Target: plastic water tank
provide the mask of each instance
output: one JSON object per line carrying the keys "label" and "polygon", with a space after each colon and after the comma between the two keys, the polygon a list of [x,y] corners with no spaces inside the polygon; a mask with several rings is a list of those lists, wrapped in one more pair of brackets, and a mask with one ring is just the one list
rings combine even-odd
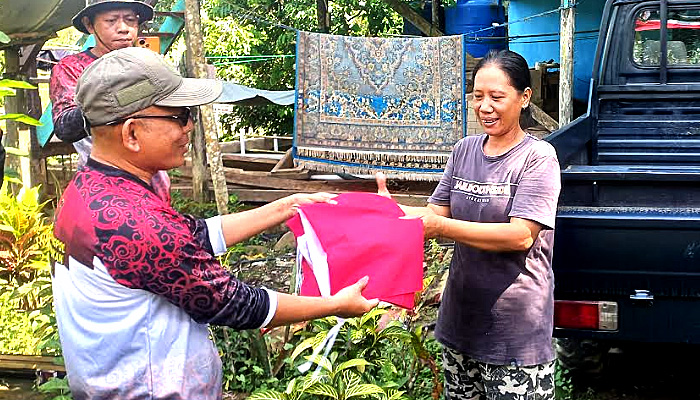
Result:
{"label": "plastic water tank", "polygon": [[505,8],[500,0],[458,0],[456,5],[445,9],[445,31],[447,35],[462,34],[467,34],[466,41],[466,52],[472,56],[478,58],[485,56],[490,49],[505,49],[507,45],[505,26],[495,26],[505,24]]}

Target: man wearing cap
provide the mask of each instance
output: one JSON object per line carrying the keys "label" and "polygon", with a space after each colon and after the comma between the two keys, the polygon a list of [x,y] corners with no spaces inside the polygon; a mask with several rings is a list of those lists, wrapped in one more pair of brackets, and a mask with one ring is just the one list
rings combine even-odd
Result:
{"label": "man wearing cap", "polygon": [[[92,142],[84,127],[83,115],[74,100],[76,84],[84,69],[98,58],[114,50],[133,46],[138,38],[139,25],[153,18],[153,8],[144,2],[132,0],[86,0],[86,7],[72,18],[73,26],[81,32],[94,35],[96,46],[80,53],[64,57],[52,70],[49,92],[53,107],[54,134],[63,141],[73,143],[79,155],[79,165],[83,165],[90,153]],[[167,180],[167,175],[158,173],[157,178]],[[169,187],[169,182],[165,182],[163,186]]]}
{"label": "man wearing cap", "polygon": [[53,290],[57,321],[72,394],[77,399],[217,399],[221,397],[221,360],[208,332],[207,323],[246,329],[281,325],[328,315],[357,316],[378,304],[361,296],[367,277],[328,298],[293,296],[261,288],[252,288],[237,280],[219,264],[215,255],[225,252],[226,247],[252,236],[293,216],[297,205],[333,201],[329,193],[296,194],[248,211],[201,220],[177,213],[164,198],[157,195],[150,184],[154,173],[182,165],[193,125],[188,107],[215,101],[223,89],[219,81],[182,78],[155,53],[135,47],[110,52],[89,66],[78,81],[76,98],[90,126],[95,145],[86,165],[80,168],[64,192],[57,209],[54,233],[60,243],[53,266]]}

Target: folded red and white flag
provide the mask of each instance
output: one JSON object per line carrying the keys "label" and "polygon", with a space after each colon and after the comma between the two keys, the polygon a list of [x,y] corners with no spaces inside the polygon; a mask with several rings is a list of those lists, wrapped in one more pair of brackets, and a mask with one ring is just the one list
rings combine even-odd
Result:
{"label": "folded red and white flag", "polygon": [[297,238],[297,265],[302,279],[299,285],[301,295],[318,296],[330,296],[347,286],[353,284],[366,275],[371,279],[362,294],[369,299],[376,298],[409,309],[413,309],[415,293],[422,290],[423,268],[423,228],[421,219],[402,219],[405,215],[394,200],[371,193],[343,193],[334,199],[338,204],[316,203],[301,206],[298,214],[286,222]]}

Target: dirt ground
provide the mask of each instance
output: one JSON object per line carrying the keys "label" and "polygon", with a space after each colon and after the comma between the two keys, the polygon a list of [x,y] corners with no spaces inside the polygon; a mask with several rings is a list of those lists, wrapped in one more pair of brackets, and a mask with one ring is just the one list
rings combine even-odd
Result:
{"label": "dirt ground", "polygon": [[645,344],[632,347],[622,348],[620,352],[609,354],[604,371],[600,376],[591,378],[573,377],[575,391],[573,400],[611,400],[615,399],[636,400],[686,400],[700,399],[700,346]]}

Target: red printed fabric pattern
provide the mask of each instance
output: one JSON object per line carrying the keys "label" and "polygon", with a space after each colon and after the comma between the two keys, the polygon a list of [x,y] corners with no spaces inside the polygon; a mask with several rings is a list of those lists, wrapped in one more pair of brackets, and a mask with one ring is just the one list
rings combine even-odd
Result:
{"label": "red printed fabric pattern", "polygon": [[73,182],[89,212],[97,239],[96,253],[116,282],[130,288],[143,289],[166,298],[172,303],[186,311],[198,323],[210,323],[244,329],[259,327],[266,318],[269,307],[269,298],[265,290],[252,288],[239,281],[223,268],[213,254],[205,221],[180,214],[162,200],[144,183],[132,175],[89,159],[87,165],[78,172]]}
{"label": "red printed fabric pattern", "polygon": [[65,141],[72,142],[76,141],[86,136],[83,127],[82,113],[75,101],[75,92],[78,80],[86,68],[97,59],[93,54],[88,51],[87,51],[65,57],[56,65],[52,68],[49,91],[53,109],[54,130],[58,138]]}

